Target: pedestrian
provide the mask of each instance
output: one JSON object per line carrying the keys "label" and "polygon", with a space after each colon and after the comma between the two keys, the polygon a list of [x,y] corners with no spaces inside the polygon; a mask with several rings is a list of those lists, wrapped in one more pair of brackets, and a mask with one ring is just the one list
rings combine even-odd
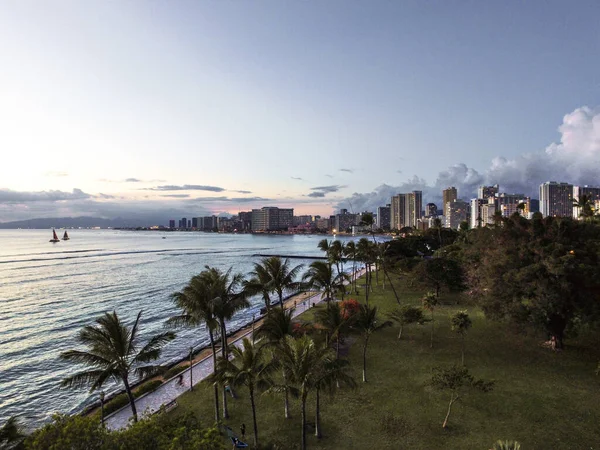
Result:
{"label": "pedestrian", "polygon": [[246,429],[245,423],[242,423],[241,427],[240,428],[240,432],[242,436],[243,439],[245,439],[245,435]]}
{"label": "pedestrian", "polygon": [[178,378],[177,384],[180,386],[183,386],[183,374],[180,374]]}

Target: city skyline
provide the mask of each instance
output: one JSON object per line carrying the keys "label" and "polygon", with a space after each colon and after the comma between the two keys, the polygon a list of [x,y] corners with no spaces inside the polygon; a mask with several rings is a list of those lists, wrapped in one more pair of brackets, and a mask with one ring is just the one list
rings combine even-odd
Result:
{"label": "city skyline", "polygon": [[0,222],[44,217],[89,216],[112,218],[129,214],[149,218],[230,213],[271,206],[327,216],[342,208],[357,212],[383,207],[399,192],[423,191],[423,202],[441,203],[441,190],[456,185],[460,197],[469,200],[480,185],[500,184],[505,192],[535,196],[542,182],[555,181],[579,185],[600,185],[596,169],[600,163],[600,93],[598,51],[600,47],[595,30],[600,4],[582,1],[574,7],[563,2],[546,2],[544,8],[518,2],[428,6],[419,2],[352,4],[291,5],[195,2],[92,4],[66,1],[60,8],[41,2],[17,2],[6,4],[0,17],[0,36],[6,44],[0,51],[5,69],[0,75],[0,145],[5,159],[0,167]]}

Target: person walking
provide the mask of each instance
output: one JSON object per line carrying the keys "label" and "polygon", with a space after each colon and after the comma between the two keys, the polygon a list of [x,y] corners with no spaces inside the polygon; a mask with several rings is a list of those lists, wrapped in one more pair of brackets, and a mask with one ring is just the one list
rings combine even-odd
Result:
{"label": "person walking", "polygon": [[242,423],[241,427],[240,428],[240,432],[243,440],[244,438],[245,440],[245,436],[246,428],[245,423]]}

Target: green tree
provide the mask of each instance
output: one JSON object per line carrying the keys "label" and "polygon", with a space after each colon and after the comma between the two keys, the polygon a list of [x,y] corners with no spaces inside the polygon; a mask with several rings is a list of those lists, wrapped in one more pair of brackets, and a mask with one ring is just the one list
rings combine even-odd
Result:
{"label": "green tree", "polygon": [[361,238],[357,245],[357,253],[359,260],[363,262],[365,266],[365,295],[366,303],[369,304],[369,296],[372,289],[372,265],[374,262],[376,257],[376,253],[374,248],[374,244],[366,238]]}
{"label": "green tree", "polygon": [[351,283],[351,290],[356,293],[356,272],[357,250],[356,245],[353,240],[346,243],[344,250],[344,254],[346,258],[352,260],[352,273],[350,281]]}
{"label": "green tree", "polygon": [[303,265],[298,265],[294,267],[291,267],[288,259],[284,261],[279,257],[270,257],[263,260],[262,264],[263,264],[270,278],[270,287],[277,295],[280,303],[281,309],[284,309],[283,298],[284,292],[297,292],[301,286],[296,280],[302,269]]}
{"label": "green tree", "polygon": [[[201,273],[203,280],[209,288],[213,296],[213,313],[219,324],[221,339],[221,357],[227,361],[228,355],[227,330],[226,321],[231,320],[234,314],[240,310],[250,305],[247,299],[247,291],[243,290],[244,277],[241,273],[232,274],[232,267],[226,273],[218,269],[206,266],[206,270]],[[222,414],[225,419],[229,417],[227,402],[227,394],[223,388],[222,393],[222,401],[223,409]]]}
{"label": "green tree", "polygon": [[452,407],[461,397],[463,388],[468,387],[475,388],[483,392],[488,392],[493,389],[494,381],[476,380],[469,372],[467,368],[454,365],[448,368],[434,368],[432,377],[430,383],[435,389],[442,390],[450,392],[450,399],[447,412],[442,427],[446,428],[448,423]]}
{"label": "green tree", "polygon": [[463,289],[463,272],[459,263],[453,259],[444,257],[437,257],[423,260],[413,269],[413,280],[435,290],[435,294],[439,297],[441,289],[445,287],[451,290],[459,290]]}
{"label": "green tree", "polygon": [[588,195],[584,194],[579,197],[579,200],[573,200],[573,207],[577,208],[580,216],[584,218],[584,220],[589,220],[593,217],[595,213],[594,208],[594,203],[593,199]]}
{"label": "green tree", "polygon": [[78,387],[91,384],[90,392],[101,388],[108,379],[118,380],[122,381],[128,396],[135,423],[138,419],[134,398],[130,385],[130,378],[132,374],[140,379],[146,378],[160,372],[163,368],[157,365],[146,364],[159,358],[164,345],[175,337],[174,333],[170,332],[161,333],[153,337],[139,350],[138,328],[142,312],[140,310],[133,325],[130,329],[121,322],[116,312],[108,313],[96,320],[97,326],[88,325],[81,330],[77,338],[78,342],[86,346],[89,350],[70,350],[59,355],[64,360],[88,366],[91,369],[74,374],[61,382],[63,387]]}
{"label": "green tree", "polygon": [[308,289],[315,289],[321,292],[321,298],[326,300],[326,301],[329,306],[330,301],[335,298],[335,295],[343,289],[343,282],[346,277],[344,274],[335,274],[330,263],[327,263],[323,261],[314,261],[309,267],[303,278],[304,281]]}
{"label": "green tree", "polygon": [[[208,331],[213,360],[213,367],[216,367],[217,357],[216,353],[215,334],[219,327],[219,323],[214,313],[214,300],[217,294],[214,291],[213,286],[206,282],[208,278],[205,273],[193,277],[188,284],[180,291],[174,293],[171,297],[173,301],[181,313],[172,317],[166,322],[166,326],[174,328],[183,327],[195,328],[205,323]],[[219,411],[219,394],[218,385],[214,383],[215,409],[215,421],[219,421],[220,416]]]}
{"label": "green tree", "polygon": [[361,304],[358,312],[354,315],[353,328],[360,333],[363,339],[363,370],[362,374],[363,382],[367,382],[367,377],[366,373],[367,365],[367,348],[371,335],[385,327],[391,326],[393,322],[387,321],[379,323],[377,316],[377,306],[371,307]]}
{"label": "green tree", "polygon": [[427,292],[422,299],[422,304],[424,309],[431,312],[431,336],[430,347],[433,348],[434,330],[434,311],[439,302],[438,298],[433,292]]}
{"label": "green tree", "polygon": [[23,430],[23,427],[18,418],[14,416],[11,416],[0,429],[0,450],[11,450],[21,448],[22,443],[26,436]]}
{"label": "green tree", "polygon": [[389,314],[388,317],[395,322],[399,323],[400,327],[398,337],[398,339],[401,339],[402,334],[404,326],[412,324],[417,323],[421,325],[430,320],[425,317],[423,311],[421,308],[410,305],[404,305],[401,307],[396,309]]}
{"label": "green tree", "polygon": [[315,319],[318,324],[323,327],[326,333],[326,345],[332,340],[335,340],[336,344],[336,359],[340,358],[339,357],[340,341],[343,339],[343,335],[348,332],[351,324],[352,316],[344,315],[339,303],[333,303],[327,308],[319,308],[315,313]]}
{"label": "green tree", "polygon": [[267,314],[270,314],[271,308],[271,302],[270,295],[272,291],[271,278],[265,266],[260,263],[254,263],[254,268],[249,274],[250,278],[244,281],[243,287],[248,297],[260,294],[262,296]]}
{"label": "green tree", "polygon": [[[268,361],[264,354],[266,347],[262,346],[255,346],[249,339],[243,338],[243,349],[234,346],[231,351],[234,360],[220,358],[218,364],[219,379],[225,379],[233,386],[244,386],[248,389],[253,420],[254,442],[254,447],[258,449],[259,443],[255,398],[255,394],[266,390],[272,385],[271,375],[275,367],[272,361]],[[209,378],[207,380],[212,381],[216,381]]]}
{"label": "green tree", "polygon": [[452,331],[453,331],[461,336],[461,362],[464,367],[465,336],[472,325],[472,322],[466,310],[462,310],[464,311],[459,311],[454,314],[451,319],[451,327]]}

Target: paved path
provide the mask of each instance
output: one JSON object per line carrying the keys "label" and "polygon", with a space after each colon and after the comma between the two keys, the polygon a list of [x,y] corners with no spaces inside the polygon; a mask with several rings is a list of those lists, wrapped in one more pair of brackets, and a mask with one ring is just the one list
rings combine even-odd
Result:
{"label": "paved path", "polygon": [[[155,390],[140,397],[135,400],[138,416],[149,415],[159,410],[161,406],[169,403],[190,389],[190,368],[181,373],[183,376],[183,385],[178,384],[179,374],[172,379],[168,380]],[[107,428],[115,430],[126,427],[132,417],[131,407],[128,403],[126,406],[106,417],[105,422]],[[199,383],[213,372],[213,363],[212,354],[195,363],[192,367],[192,381],[194,386]],[[292,316],[296,317],[310,308],[311,303],[319,304],[322,301],[320,292],[314,294],[299,302],[293,311]],[[251,330],[228,344],[242,347],[243,338],[251,338],[252,332]],[[357,276],[362,276],[364,269],[357,271]]]}

